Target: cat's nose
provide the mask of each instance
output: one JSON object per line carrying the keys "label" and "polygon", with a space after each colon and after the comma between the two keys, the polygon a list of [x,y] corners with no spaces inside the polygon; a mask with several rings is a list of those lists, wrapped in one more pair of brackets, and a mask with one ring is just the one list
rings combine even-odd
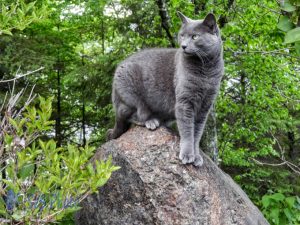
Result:
{"label": "cat's nose", "polygon": [[187,45],[183,45],[181,46],[184,51],[187,47]]}

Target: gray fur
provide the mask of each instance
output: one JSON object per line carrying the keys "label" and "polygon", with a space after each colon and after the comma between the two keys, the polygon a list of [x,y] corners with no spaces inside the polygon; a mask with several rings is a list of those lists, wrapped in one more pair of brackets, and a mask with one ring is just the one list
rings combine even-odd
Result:
{"label": "gray fur", "polygon": [[176,119],[177,124],[180,136],[180,153],[179,157],[185,165],[187,163],[192,163],[196,166],[202,166],[203,160],[199,152],[199,144],[209,111],[217,95],[224,70],[222,48],[222,43],[219,30],[216,24],[215,16],[209,13],[204,20],[193,20],[179,13],[182,22],[182,26],[179,32],[178,38],[181,48],[177,49],[152,49],[144,50],[133,55],[122,62],[118,67],[115,73],[113,84],[113,92],[112,99],[116,114],[115,128],[108,133],[108,139],[117,138],[128,129],[131,123],[145,126],[149,129],[154,130],[162,124],[167,124],[171,121]]}

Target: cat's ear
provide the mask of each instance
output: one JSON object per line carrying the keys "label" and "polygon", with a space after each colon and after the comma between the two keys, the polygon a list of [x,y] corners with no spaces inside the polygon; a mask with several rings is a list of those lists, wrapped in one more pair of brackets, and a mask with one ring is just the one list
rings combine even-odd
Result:
{"label": "cat's ear", "polygon": [[177,13],[181,20],[183,24],[187,24],[188,23],[192,20],[187,17],[182,13],[178,11],[177,12]]}
{"label": "cat's ear", "polygon": [[211,31],[215,33],[217,30],[217,24],[215,15],[211,13],[209,13],[205,18],[203,22],[204,25],[208,27]]}

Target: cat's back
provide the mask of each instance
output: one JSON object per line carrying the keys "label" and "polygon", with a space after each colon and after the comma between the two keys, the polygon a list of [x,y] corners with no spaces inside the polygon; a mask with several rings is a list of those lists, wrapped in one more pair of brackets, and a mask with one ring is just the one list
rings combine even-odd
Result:
{"label": "cat's back", "polygon": [[148,49],[142,50],[130,56],[123,61],[118,67],[118,69],[134,69],[135,73],[133,74],[136,76],[149,76],[149,75],[153,76],[158,75],[159,78],[161,74],[165,74],[164,77],[173,76],[175,69],[175,55],[177,51],[176,49],[168,48],[154,48],[152,49]]}
{"label": "cat's back", "polygon": [[152,65],[157,64],[164,64],[164,66],[166,62],[174,63],[174,58],[177,51],[177,49],[171,48],[153,48],[151,49],[145,49],[133,54],[123,61],[123,63],[134,63],[141,64],[146,66],[150,64]]}

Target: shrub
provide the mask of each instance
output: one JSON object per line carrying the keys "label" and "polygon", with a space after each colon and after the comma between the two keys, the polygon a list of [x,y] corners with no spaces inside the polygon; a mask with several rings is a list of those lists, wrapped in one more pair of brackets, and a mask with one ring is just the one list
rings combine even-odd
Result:
{"label": "shrub", "polygon": [[18,111],[13,107],[7,107],[4,114],[1,119],[0,144],[1,167],[2,179],[0,176],[0,224],[4,223],[17,224],[44,224],[58,221],[69,214],[79,209],[78,204],[91,193],[97,192],[98,188],[106,183],[113,172],[120,167],[113,166],[110,158],[106,161],[96,161],[93,166],[89,161],[94,152],[94,148],[89,146],[81,147],[77,147],[73,145],[69,145],[65,147],[58,147],[53,139],[49,139],[44,133],[51,130],[53,122],[49,121],[51,114],[51,99],[45,99],[39,96],[39,105],[37,108],[33,106],[22,109]]}
{"label": "shrub", "polygon": [[287,225],[291,225],[300,224],[300,198],[297,196],[292,196],[286,197],[284,194],[280,193],[276,193],[268,195],[264,195],[262,199],[263,212],[265,216],[271,224],[278,225],[282,225],[286,224]]}

